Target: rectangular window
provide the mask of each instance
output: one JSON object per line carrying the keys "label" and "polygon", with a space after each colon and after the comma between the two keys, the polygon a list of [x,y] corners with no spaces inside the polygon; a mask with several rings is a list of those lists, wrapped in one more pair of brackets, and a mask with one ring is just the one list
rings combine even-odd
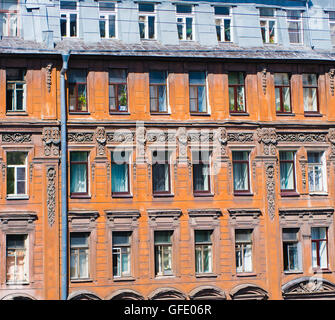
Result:
{"label": "rectangular window", "polygon": [[275,94],[276,112],[279,113],[290,113],[292,112],[291,107],[290,84],[290,78],[288,73],[274,73]]}
{"label": "rectangular window", "polygon": [[112,188],[112,195],[116,196],[121,195],[127,195],[130,193],[129,170],[129,152],[123,151],[115,151],[111,153],[112,162],[111,165]]}
{"label": "rectangular window", "polygon": [[155,6],[154,4],[146,3],[139,3],[139,22],[140,38],[143,39],[155,39]]}
{"label": "rectangular window", "polygon": [[2,34],[3,36],[12,37],[17,37],[18,35],[18,18],[19,20],[18,11],[18,1],[16,0],[2,0],[0,3],[0,19],[2,27]]}
{"label": "rectangular window", "polygon": [[299,229],[295,228],[291,228],[289,229],[283,229],[282,233],[283,245],[283,253],[284,271],[291,272],[297,271],[301,271],[302,267],[301,260],[301,246],[298,237]]}
{"label": "rectangular window", "polygon": [[69,112],[88,112],[87,95],[87,70],[82,70],[76,69],[78,70],[70,70],[68,78],[68,96]]}
{"label": "rectangular window", "polygon": [[19,283],[28,282],[28,247],[27,243],[28,235],[9,235],[9,233],[6,237],[6,279],[7,283]]}
{"label": "rectangular window", "polygon": [[207,113],[207,104],[206,81],[206,72],[191,71],[193,72],[189,72],[189,84],[190,106],[190,112],[193,113]]}
{"label": "rectangular window", "polygon": [[327,242],[328,242],[327,237],[327,228],[325,227],[312,227],[311,230],[312,252],[312,267],[315,269],[327,269],[328,267],[328,263]]}
{"label": "rectangular window", "polygon": [[243,72],[229,72],[228,76],[229,90],[229,102],[230,112],[233,113],[242,113],[246,112],[245,103],[245,76]]}
{"label": "rectangular window", "polygon": [[64,37],[77,37],[78,35],[78,18],[77,5],[77,1],[60,0],[60,22],[61,36]]}
{"label": "rectangular window", "polygon": [[335,11],[331,12],[329,12],[329,19],[330,33],[332,46],[335,46]]}
{"label": "rectangular window", "polygon": [[26,69],[17,69],[8,68],[6,71],[6,112],[22,112],[26,110]]}
{"label": "rectangular window", "polygon": [[88,152],[78,151],[71,151],[70,154],[70,195],[88,195]]}
{"label": "rectangular window", "polygon": [[239,273],[252,272],[253,270],[252,255],[252,229],[239,229],[235,230],[235,241],[236,263],[236,272]]}
{"label": "rectangular window", "polygon": [[277,41],[276,36],[276,25],[275,10],[270,8],[261,8],[259,9],[260,13],[260,24],[263,43],[276,43]]}
{"label": "rectangular window", "polygon": [[110,112],[128,112],[128,105],[127,82],[127,69],[111,69],[109,72],[109,108]]}
{"label": "rectangular window", "polygon": [[172,239],[173,231],[154,231],[154,239],[155,261],[155,275],[157,276],[172,275]]}
{"label": "rectangular window", "polygon": [[303,85],[303,91],[304,109],[305,113],[318,113],[318,78],[316,74],[304,74],[302,75]]}
{"label": "rectangular window", "polygon": [[195,265],[196,273],[210,273],[213,271],[212,262],[212,242],[211,238],[212,232],[211,230],[196,230],[195,233]]}
{"label": "rectangular window", "polygon": [[18,196],[27,195],[27,152],[7,152],[7,196]]}
{"label": "rectangular window", "polygon": [[116,36],[116,3],[107,1],[99,1],[99,13],[100,21],[99,19],[100,37],[103,38],[115,38]]}
{"label": "rectangular window", "polygon": [[113,266],[113,277],[126,277],[131,275],[131,248],[130,244],[131,236],[131,232],[125,232],[122,231],[118,232],[113,232],[112,236]]}
{"label": "rectangular window", "polygon": [[170,174],[169,155],[168,151],[153,151],[152,170],[152,174],[153,194],[157,195],[170,194],[171,192],[170,183]]}
{"label": "rectangular window", "polygon": [[177,3],[176,7],[177,19],[177,28],[179,40],[193,40],[193,19],[192,12],[193,10],[192,5],[178,5]]}
{"label": "rectangular window", "polygon": [[250,192],[249,173],[249,152],[245,151],[232,151],[233,169],[234,189],[234,193],[237,194],[241,193],[241,194]]}
{"label": "rectangular window", "polygon": [[291,44],[300,44],[303,42],[302,25],[302,16],[301,11],[295,10],[287,10],[287,20],[288,28],[289,40]]}
{"label": "rectangular window", "polygon": [[167,73],[164,71],[151,71],[149,72],[150,94],[150,111],[154,113],[167,113]]}
{"label": "rectangular window", "polygon": [[309,152],[307,153],[308,163],[308,174],[309,188],[309,192],[326,192],[326,182],[325,177],[326,179],[323,157],[323,153],[321,152]]}
{"label": "rectangular window", "polygon": [[85,279],[89,278],[89,233],[80,232],[76,233],[71,233],[70,236],[70,279]]}
{"label": "rectangular window", "polygon": [[193,182],[193,189],[194,195],[203,195],[201,194],[208,195],[210,192],[210,155],[209,151],[198,151],[196,152],[192,152]]}
{"label": "rectangular window", "polygon": [[280,168],[280,183],[281,191],[295,191],[295,171],[294,156],[295,158],[294,152],[281,151],[279,152]]}
{"label": "rectangular window", "polygon": [[230,8],[228,7],[221,7],[217,6],[219,7],[214,7],[216,29],[217,39],[220,42],[230,42],[232,41],[231,22],[231,17]]}

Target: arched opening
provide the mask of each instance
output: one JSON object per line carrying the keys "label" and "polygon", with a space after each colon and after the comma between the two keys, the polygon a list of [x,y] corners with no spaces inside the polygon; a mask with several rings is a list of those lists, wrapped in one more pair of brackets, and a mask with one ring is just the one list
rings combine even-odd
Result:
{"label": "arched opening", "polygon": [[101,300],[98,296],[91,292],[87,291],[78,291],[71,293],[68,298],[68,300]]}
{"label": "arched opening", "polygon": [[149,301],[150,300],[186,300],[186,295],[180,291],[174,288],[159,288],[155,290],[148,296]]}
{"label": "arched opening", "polygon": [[268,299],[268,294],[265,290],[260,287],[253,284],[244,284],[236,286],[231,292],[230,295],[233,300],[264,300]]}
{"label": "arched opening", "polygon": [[116,291],[106,298],[106,300],[144,300],[143,296],[136,292],[137,291],[126,289],[128,290],[118,290]]}
{"label": "arched opening", "polygon": [[194,289],[190,292],[189,296],[191,300],[225,300],[226,298],[224,291],[216,287],[212,286],[201,286]]}

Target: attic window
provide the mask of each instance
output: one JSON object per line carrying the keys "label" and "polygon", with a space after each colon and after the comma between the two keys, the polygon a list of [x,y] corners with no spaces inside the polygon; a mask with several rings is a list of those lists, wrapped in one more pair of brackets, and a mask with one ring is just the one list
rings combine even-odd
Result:
{"label": "attic window", "polygon": [[176,5],[177,21],[177,28],[179,40],[194,40],[193,33],[193,25],[192,6],[190,5]]}
{"label": "attic window", "polygon": [[140,38],[143,39],[155,39],[155,8],[154,4],[146,3],[139,3],[139,5],[138,9],[140,14],[139,17],[139,22]]}
{"label": "attic window", "polygon": [[231,27],[231,23],[230,8],[228,7],[224,7],[218,6],[220,7],[214,7],[215,19],[216,30],[217,36],[218,41],[227,42],[233,41],[232,40]]}

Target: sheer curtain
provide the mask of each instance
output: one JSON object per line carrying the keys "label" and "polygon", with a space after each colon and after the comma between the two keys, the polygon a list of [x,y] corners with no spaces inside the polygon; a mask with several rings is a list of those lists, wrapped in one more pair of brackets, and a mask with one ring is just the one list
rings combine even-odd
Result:
{"label": "sheer curtain", "polygon": [[128,192],[128,165],[126,164],[112,164],[112,192]]}
{"label": "sheer curtain", "polygon": [[83,193],[87,192],[87,168],[85,164],[73,164],[71,165],[70,180],[70,189],[71,193]]}

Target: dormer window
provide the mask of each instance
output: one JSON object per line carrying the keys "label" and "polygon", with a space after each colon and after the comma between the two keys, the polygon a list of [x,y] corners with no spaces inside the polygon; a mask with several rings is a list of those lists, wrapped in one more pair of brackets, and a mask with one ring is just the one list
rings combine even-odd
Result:
{"label": "dormer window", "polygon": [[2,28],[2,34],[3,36],[7,36],[16,37],[18,32],[18,25],[17,4],[17,0],[5,0],[7,1],[2,0],[0,3],[0,16]]}
{"label": "dormer window", "polygon": [[291,44],[299,44],[303,42],[302,29],[302,16],[301,11],[297,10],[288,10],[287,13],[287,22],[288,28],[289,40]]}
{"label": "dormer window", "polygon": [[217,6],[219,7],[214,7],[215,19],[216,30],[217,36],[217,40],[220,42],[228,42],[232,41],[231,24],[231,11],[229,7],[225,7]]}
{"label": "dormer window", "polygon": [[116,4],[115,2],[107,1],[99,1],[99,21],[100,37],[103,38],[115,38],[116,36]]}
{"label": "dormer window", "polygon": [[332,46],[335,46],[335,11],[333,11],[328,13],[329,15],[329,19],[330,33]]}
{"label": "dormer window", "polygon": [[176,7],[177,19],[177,28],[179,40],[194,40],[193,31],[193,14],[192,16],[193,9],[191,5],[178,5],[177,3]]}
{"label": "dormer window", "polygon": [[78,21],[77,2],[75,1],[61,0],[60,3],[60,20],[61,36],[64,37],[77,37],[78,35]]}
{"label": "dormer window", "polygon": [[276,31],[276,27],[275,10],[271,8],[261,8],[259,9],[260,13],[260,24],[263,43],[276,43],[277,41],[276,36],[277,38]]}
{"label": "dormer window", "polygon": [[140,38],[143,39],[155,39],[155,5],[150,3],[139,3],[139,8],[138,6],[139,14],[139,22]]}

